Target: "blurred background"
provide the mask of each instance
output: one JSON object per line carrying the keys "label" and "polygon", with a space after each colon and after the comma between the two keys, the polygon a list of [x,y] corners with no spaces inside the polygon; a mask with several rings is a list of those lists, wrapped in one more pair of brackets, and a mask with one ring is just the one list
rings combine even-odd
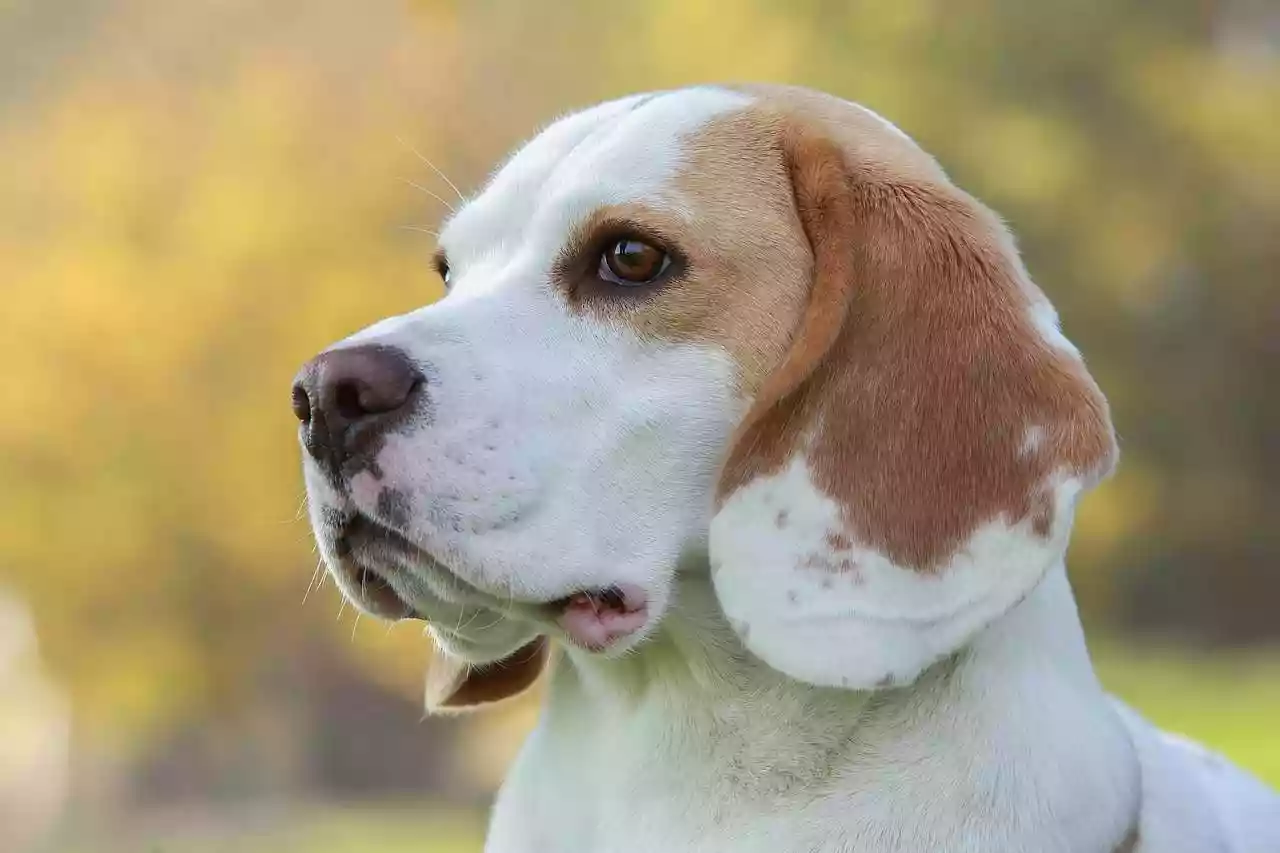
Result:
{"label": "blurred background", "polygon": [[0,622],[0,851],[478,852],[487,800],[535,712],[531,701],[465,720],[423,719],[421,697],[428,642],[418,626],[358,622],[328,582],[317,583],[287,392],[295,369],[320,347],[383,316],[414,308],[440,295],[427,260],[442,204],[407,183],[449,197],[419,152],[470,192],[504,154],[558,113],[627,92],[708,80],[765,79],[810,84],[868,104],[915,137],[965,186],[1009,218],[1030,266],[1111,399],[1124,450],[1119,474],[1083,504],[1070,566],[1104,681],[1157,722],[1201,739],[1280,786],[1280,6],[1272,0],[1088,0],[1059,4],[998,0],[655,0],[639,3],[367,0],[0,0]]}

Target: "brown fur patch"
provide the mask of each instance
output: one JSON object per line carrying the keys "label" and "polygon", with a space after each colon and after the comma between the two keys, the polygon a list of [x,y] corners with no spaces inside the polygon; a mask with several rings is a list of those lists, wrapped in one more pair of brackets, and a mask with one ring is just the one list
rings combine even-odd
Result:
{"label": "brown fur patch", "polygon": [[[720,501],[754,478],[775,473],[802,452],[818,488],[842,505],[849,535],[907,567],[937,570],[980,525],[999,517],[1011,523],[1030,517],[1037,534],[1048,535],[1053,509],[1047,479],[1059,468],[1092,480],[1110,469],[1115,451],[1106,402],[1078,359],[1048,344],[1032,324],[1030,308],[1044,296],[1027,279],[1006,230],[985,207],[947,182],[938,168],[912,145],[850,105],[813,108],[806,93],[800,106],[780,104],[783,149],[799,219],[812,250],[813,270],[807,306],[786,356],[762,384],[728,457],[719,491]],[[1044,430],[1036,447],[1024,446],[1031,425]]]}

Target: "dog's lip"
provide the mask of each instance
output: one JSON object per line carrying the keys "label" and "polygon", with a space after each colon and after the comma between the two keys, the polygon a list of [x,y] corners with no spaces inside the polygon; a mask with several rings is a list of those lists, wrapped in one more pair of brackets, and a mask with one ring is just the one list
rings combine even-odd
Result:
{"label": "dog's lip", "polygon": [[425,553],[399,533],[360,514],[355,514],[343,520],[334,531],[334,550],[342,571],[355,590],[358,604],[378,617],[394,620],[425,618],[414,606],[397,592],[383,572],[355,558],[351,541],[356,536],[375,536],[386,545],[417,554]]}
{"label": "dog's lip", "polygon": [[382,543],[405,551],[418,552],[423,551],[398,531],[375,520],[361,513],[354,513],[344,518],[335,531],[335,542],[340,548],[349,546],[350,540],[354,537],[365,535],[379,539]]}
{"label": "dog's lip", "polygon": [[386,579],[376,571],[363,566],[357,566],[356,571],[355,584],[359,591],[360,604],[378,616],[391,620],[414,619],[426,620],[424,616],[415,609],[413,605],[400,596]]}
{"label": "dog's lip", "polygon": [[618,583],[610,586],[586,588],[551,602],[545,606],[556,623],[572,643],[590,651],[601,652],[642,630],[649,622],[649,597],[643,589],[633,584]]}
{"label": "dog's lip", "polygon": [[649,595],[638,585],[623,583],[579,588],[556,599],[533,600],[491,595],[467,583],[435,556],[396,530],[361,513],[354,513],[333,526],[334,549],[351,586],[357,593],[358,604],[379,617],[392,620],[409,619],[429,620],[394,589],[386,575],[391,569],[370,565],[368,555],[353,554],[352,538],[366,537],[449,574],[453,588],[467,588],[472,603],[495,608],[510,615],[558,626],[568,642],[590,651],[602,652],[642,630],[650,622]]}
{"label": "dog's lip", "polygon": [[[376,611],[378,615],[393,619],[413,618],[430,621],[413,603],[397,593],[388,576],[414,570],[406,567],[413,566],[423,572],[433,572],[449,577],[445,584],[432,584],[432,589],[444,600],[457,604],[468,604],[510,611],[514,605],[528,604],[511,598],[490,594],[470,583],[453,570],[444,560],[398,531],[375,519],[361,513],[354,513],[332,527],[334,551],[353,586],[359,590],[372,589],[385,606]],[[396,552],[398,558],[389,562],[368,553],[367,547],[376,544]],[[357,538],[364,538],[366,543],[352,543]]]}

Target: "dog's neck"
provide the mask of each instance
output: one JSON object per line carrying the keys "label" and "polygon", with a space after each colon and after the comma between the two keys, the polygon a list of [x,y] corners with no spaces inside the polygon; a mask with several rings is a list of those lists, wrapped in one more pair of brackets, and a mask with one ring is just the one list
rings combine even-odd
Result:
{"label": "dog's neck", "polygon": [[955,657],[938,664],[910,687],[866,693],[809,687],[780,675],[746,652],[720,615],[707,577],[685,574],[658,634],[632,655],[613,661],[571,652],[555,668],[541,719],[499,798],[488,850],[497,853],[521,851],[764,850],[1025,850],[1112,853],[1131,829],[1140,796],[1137,765],[1128,737],[1093,674],[1065,570],[1058,564],[1032,594]]}

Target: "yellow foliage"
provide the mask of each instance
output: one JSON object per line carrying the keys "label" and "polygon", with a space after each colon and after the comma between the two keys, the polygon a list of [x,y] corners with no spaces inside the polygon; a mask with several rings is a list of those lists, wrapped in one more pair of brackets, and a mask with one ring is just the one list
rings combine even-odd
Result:
{"label": "yellow foliage", "polygon": [[422,215],[422,204],[397,179],[422,167],[396,140],[398,118],[390,103],[355,99],[347,125],[335,125],[325,95],[324,73],[303,60],[272,57],[244,61],[222,86],[192,94],[181,80],[134,83],[85,75],[0,140],[0,157],[24,167],[9,174],[0,203],[0,221],[17,223],[0,262],[7,311],[0,320],[0,355],[8,365],[4,399],[13,416],[0,420],[5,481],[16,485],[0,496],[0,565],[37,607],[46,655],[72,686],[85,718],[112,731],[141,732],[176,714],[230,698],[218,695],[246,684],[258,655],[273,644],[274,620],[332,625],[332,612],[301,608],[313,548],[298,510],[302,492],[287,393],[293,370],[318,347],[381,316],[423,304],[439,294],[423,261],[431,245],[396,229]]}

